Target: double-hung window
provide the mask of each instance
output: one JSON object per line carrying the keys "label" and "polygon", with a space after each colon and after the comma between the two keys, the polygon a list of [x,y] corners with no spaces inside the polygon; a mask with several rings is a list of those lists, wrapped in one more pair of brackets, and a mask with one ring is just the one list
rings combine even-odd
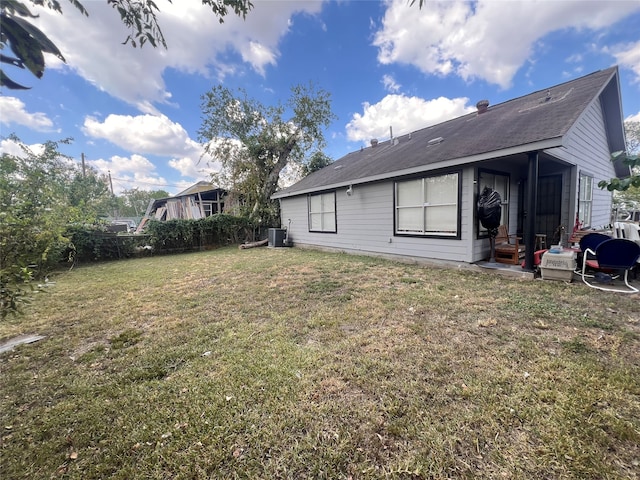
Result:
{"label": "double-hung window", "polygon": [[593,198],[593,177],[580,172],[579,183],[578,218],[582,226],[586,227],[591,225],[592,208]]}
{"label": "double-hung window", "polygon": [[311,195],[308,198],[308,205],[309,231],[314,232],[319,232],[336,233],[336,196],[334,192]]}
{"label": "double-hung window", "polygon": [[395,182],[395,234],[456,237],[459,235],[459,172],[449,174],[433,176]]}

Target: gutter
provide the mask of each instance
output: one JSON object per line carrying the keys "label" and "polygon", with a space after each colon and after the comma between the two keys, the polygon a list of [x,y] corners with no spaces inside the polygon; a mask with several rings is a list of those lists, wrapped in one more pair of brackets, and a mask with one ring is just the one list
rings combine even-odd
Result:
{"label": "gutter", "polygon": [[433,170],[470,164],[491,159],[518,154],[525,154],[532,151],[563,147],[563,142],[564,136],[554,138],[500,150],[458,158],[421,166],[374,175],[357,179],[346,179],[336,183],[305,188],[300,190],[287,191],[286,189],[275,193],[269,198],[273,199],[278,199],[298,196],[321,191],[334,189],[367,183],[370,183]]}

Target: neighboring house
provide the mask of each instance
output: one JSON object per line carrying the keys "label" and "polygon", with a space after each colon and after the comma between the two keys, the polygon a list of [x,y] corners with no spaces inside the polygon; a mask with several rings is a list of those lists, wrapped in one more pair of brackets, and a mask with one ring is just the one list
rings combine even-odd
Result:
{"label": "neighboring house", "polygon": [[152,219],[163,221],[178,219],[201,219],[224,211],[225,207],[225,201],[227,192],[223,189],[215,187],[209,182],[201,181],[174,196],[160,199],[151,200],[149,204],[145,215],[138,226],[137,232],[141,231],[148,220]]}
{"label": "neighboring house", "polygon": [[[474,263],[489,258],[488,234],[477,219],[477,199],[484,186],[495,188],[502,197],[502,223],[507,225],[509,233],[523,235],[526,245],[534,245],[537,234],[546,235],[548,245],[560,240],[558,232],[564,231],[563,242],[571,232],[577,216],[584,226],[596,227],[610,223],[612,193],[597,187],[598,181],[629,174],[629,167],[611,162],[611,153],[625,149],[625,142],[618,69],[614,67],[490,107],[485,100],[477,103],[479,111],[382,142],[372,140],[371,146],[351,153],[272,196],[280,201],[282,224],[287,225],[293,244],[350,252]],[[526,248],[527,270],[533,266],[533,248]]]}

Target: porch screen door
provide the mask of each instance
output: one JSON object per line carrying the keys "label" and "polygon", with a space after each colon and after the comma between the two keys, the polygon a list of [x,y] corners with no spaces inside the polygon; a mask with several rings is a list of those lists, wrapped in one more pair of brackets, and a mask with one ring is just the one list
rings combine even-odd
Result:
{"label": "porch screen door", "polygon": [[[545,234],[547,247],[560,241],[556,233],[561,221],[562,175],[550,175],[538,177],[537,216],[535,220],[535,234]],[[518,232],[523,232],[523,221],[526,214],[524,194],[519,195]],[[522,184],[521,192],[526,192],[527,188],[527,179]]]}
{"label": "porch screen door", "polygon": [[547,241],[547,247],[560,241],[560,239],[554,237],[561,221],[561,204],[562,182],[562,175],[553,175],[547,176],[539,177],[538,197],[537,206],[537,217],[535,221],[536,234],[545,234]]}

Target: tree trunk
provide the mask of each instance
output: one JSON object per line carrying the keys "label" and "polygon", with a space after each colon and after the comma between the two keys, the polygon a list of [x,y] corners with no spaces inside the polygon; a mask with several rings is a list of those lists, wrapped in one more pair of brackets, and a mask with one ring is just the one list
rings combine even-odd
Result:
{"label": "tree trunk", "polygon": [[247,249],[257,247],[266,246],[268,243],[268,239],[264,240],[250,243],[241,244],[238,249]]}
{"label": "tree trunk", "polygon": [[282,169],[287,165],[288,159],[297,142],[297,132],[296,132],[290,136],[284,146],[280,151],[278,155],[278,160],[274,166],[269,172],[266,179],[259,197],[254,205],[252,214],[256,214],[257,211],[260,205],[267,205],[271,196],[275,193]]}

